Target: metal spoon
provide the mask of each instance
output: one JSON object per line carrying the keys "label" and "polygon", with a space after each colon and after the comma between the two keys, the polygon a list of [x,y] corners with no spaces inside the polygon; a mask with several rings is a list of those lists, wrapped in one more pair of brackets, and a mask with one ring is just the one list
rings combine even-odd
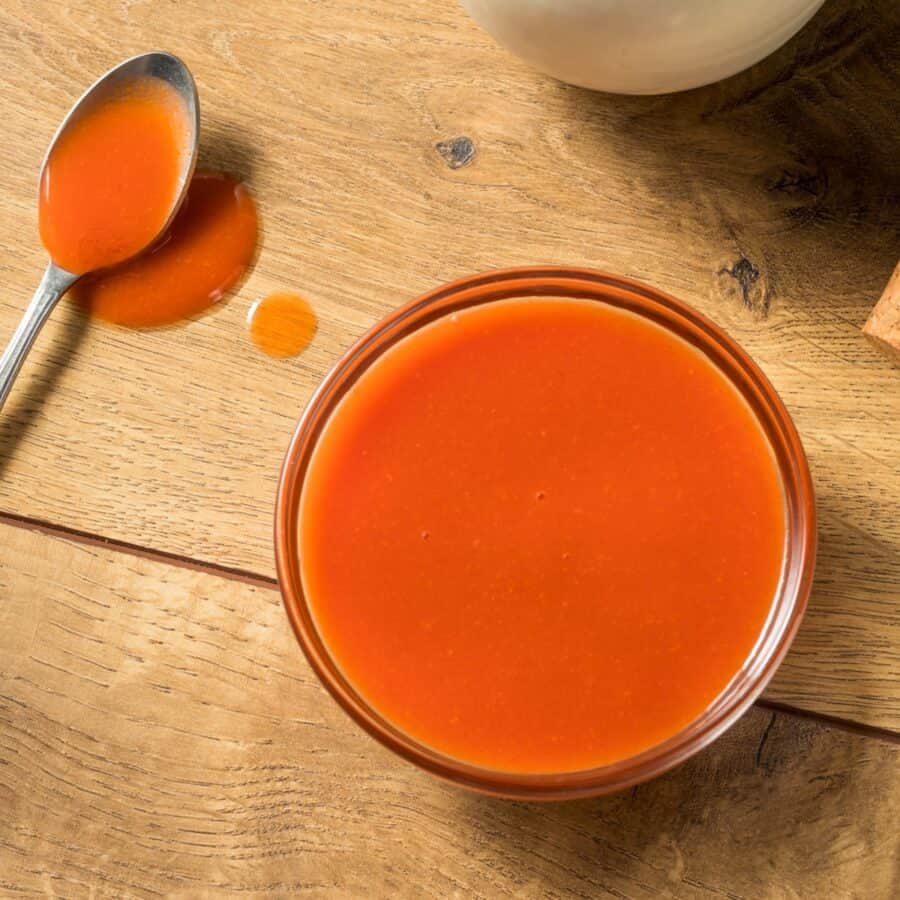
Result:
{"label": "metal spoon", "polygon": [[[168,217],[158,234],[147,244],[148,248],[165,233],[182,202],[195,167],[199,134],[199,105],[195,83],[186,65],[174,55],[161,52],[152,52],[128,59],[102,76],[79,99],[58,128],[43,161],[41,176],[55,144],[73,120],[131,81],[148,77],[160,78],[175,89],[185,104],[188,126],[177,194]],[[82,276],[65,270],[51,261],[6,350],[0,358],[0,411],[27,354],[48,317],[65,292]]]}

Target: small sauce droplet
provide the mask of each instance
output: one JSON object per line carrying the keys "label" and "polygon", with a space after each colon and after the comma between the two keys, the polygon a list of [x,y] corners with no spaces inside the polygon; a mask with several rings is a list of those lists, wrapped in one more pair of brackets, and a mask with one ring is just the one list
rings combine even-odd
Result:
{"label": "small sauce droplet", "polygon": [[248,315],[248,325],[251,338],[259,349],[274,358],[285,358],[297,355],[310,343],[316,331],[317,325],[316,317],[308,302],[299,296],[289,293],[277,292],[260,299],[251,308]]}

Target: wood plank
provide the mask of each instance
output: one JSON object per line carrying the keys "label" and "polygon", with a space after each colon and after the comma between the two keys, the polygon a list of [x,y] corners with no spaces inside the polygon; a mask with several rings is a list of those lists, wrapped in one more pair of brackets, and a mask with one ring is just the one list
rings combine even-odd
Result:
{"label": "wood plank", "polygon": [[820,520],[820,553],[811,601],[793,646],[766,692],[766,697],[804,709],[900,731],[900,554],[891,544],[855,527],[848,519],[825,513]]}
{"label": "wood plank", "polygon": [[756,898],[798,896],[886,898],[897,895],[899,841],[895,825],[900,795],[900,745],[756,708],[722,739],[682,768],[628,793],[588,803],[530,805],[473,797],[403,764],[356,729],[319,687],[298,650],[273,590],[0,525],[0,842],[0,893],[67,897],[266,896],[650,897],[654,896]]}
{"label": "wood plank", "polygon": [[[889,0],[833,0],[797,39],[766,62],[726,83],[668,98],[613,98],[571,89],[536,74],[497,48],[454,5],[431,0],[374,0],[366,4],[265,3],[126,4],[81,0],[66,5],[12,0],[0,8],[0,51],[8,62],[0,96],[6,123],[0,156],[0,335],[10,332],[43,262],[34,227],[35,170],[55,124],[83,85],[122,56],[160,45],[183,55],[197,74],[204,109],[206,162],[248,176],[261,208],[265,232],[258,263],[235,298],[188,326],[143,334],[87,324],[73,309],[61,309],[31,359],[0,426],[0,509],[199,559],[271,576],[271,517],[277,471],[295,419],[314,385],[344,347],[394,305],[441,281],[491,266],[545,262],[592,265],[645,279],[684,298],[719,321],[755,355],[786,400],[809,448],[822,520],[819,573],[808,621],[774,695],[831,714],[897,729],[900,568],[900,398],[896,372],[858,333],[897,258],[900,122],[894,113],[900,56],[900,7]],[[242,323],[251,300],[273,288],[296,288],[311,298],[322,324],[310,351],[290,364],[268,360],[251,348]],[[443,142],[469,138],[475,153],[453,154]]]}

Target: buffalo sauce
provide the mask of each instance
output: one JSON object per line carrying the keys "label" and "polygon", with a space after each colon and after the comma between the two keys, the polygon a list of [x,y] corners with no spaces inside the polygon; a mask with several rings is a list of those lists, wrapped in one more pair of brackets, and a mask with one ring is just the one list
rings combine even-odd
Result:
{"label": "buffalo sauce", "polygon": [[193,178],[183,205],[166,236],[149,251],[118,266],[87,277],[74,288],[74,295],[92,315],[120,325],[143,327],[165,325],[200,313],[213,304],[235,285],[252,262],[256,247],[258,224],[255,204],[245,185],[232,177],[215,173],[198,173]]}
{"label": "buffalo sauce", "polygon": [[248,326],[251,338],[256,346],[265,353],[276,358],[285,358],[297,355],[309,344],[315,334],[317,326],[316,316],[308,302],[297,295],[287,292],[276,292],[259,299],[251,308],[248,315]]}
{"label": "buffalo sauce", "polygon": [[41,237],[54,263],[76,275],[110,266],[134,256],[153,241],[165,226],[178,195],[188,130],[187,112],[175,89],[159,79],[146,77],[109,96],[73,118],[54,145],[44,167],[39,190],[39,225]]}
{"label": "buffalo sauce", "polygon": [[299,508],[299,551],[303,588],[322,639],[352,686],[388,721],[428,746],[470,764],[517,772],[544,773],[583,770],[627,758],[669,738],[703,713],[742,667],[765,626],[780,582],[786,527],[780,472],[766,435],[746,400],[710,359],[680,337],[643,317],[598,302],[528,298],[488,303],[438,319],[399,341],[363,372],[329,416],[310,459]]}

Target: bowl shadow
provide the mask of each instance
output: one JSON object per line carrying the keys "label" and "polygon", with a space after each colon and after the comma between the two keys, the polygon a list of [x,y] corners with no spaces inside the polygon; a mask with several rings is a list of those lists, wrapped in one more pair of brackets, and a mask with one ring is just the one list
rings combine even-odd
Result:
{"label": "bowl shadow", "polygon": [[722,237],[723,253],[716,270],[723,292],[735,296],[759,317],[766,317],[774,304],[788,302],[810,310],[820,299],[815,286],[828,282],[830,291],[855,300],[844,310],[860,326],[883,288],[900,255],[900,119],[900,6],[892,0],[830,0],[801,32],[769,58],[728,80],[683,93],[650,97],[616,97],[563,85],[556,86],[576,125],[570,139],[603,143],[608,152],[619,153],[648,189],[672,213],[672,221],[686,220],[693,228]]}
{"label": "bowl shadow", "polygon": [[717,742],[675,770],[627,792],[593,800],[540,804],[516,803],[452,792],[462,841],[469,854],[512,879],[521,895],[590,897],[699,896],[827,896],[826,887],[851,884],[858,871],[860,889],[866,896],[889,896],[900,883],[900,869],[883,837],[891,832],[893,792],[878,793],[881,779],[889,779],[897,760],[896,748],[810,720],[756,707]]}

